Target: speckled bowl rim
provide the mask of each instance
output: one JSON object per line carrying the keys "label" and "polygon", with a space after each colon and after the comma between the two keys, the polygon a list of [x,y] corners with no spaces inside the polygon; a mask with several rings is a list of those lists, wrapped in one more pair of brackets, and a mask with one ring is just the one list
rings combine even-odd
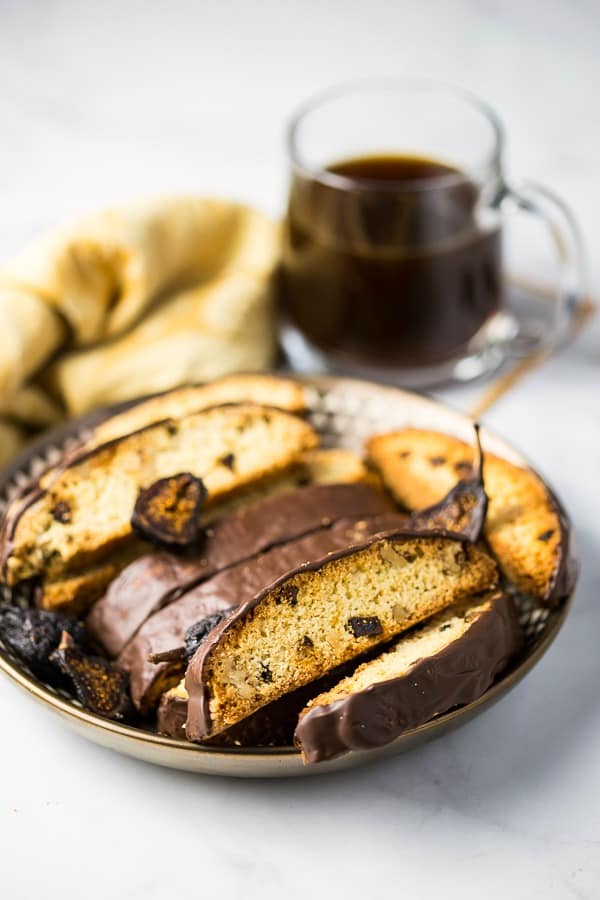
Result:
{"label": "speckled bowl rim", "polygon": [[[541,635],[516,663],[507,669],[487,692],[474,702],[448,712],[404,733],[387,746],[367,751],[352,752],[331,761],[314,766],[303,766],[298,750],[291,748],[218,748],[198,745],[157,734],[153,732],[101,718],[85,710],[75,702],[63,698],[13,662],[6,652],[0,647],[0,670],[18,686],[86,738],[121,753],[155,764],[205,774],[239,777],[281,777],[318,774],[351,768],[362,763],[398,754],[444,734],[488,708],[519,683],[541,658],[556,638],[568,615],[574,597],[574,589],[559,607],[550,611]],[[470,418],[437,401],[396,388],[356,379],[323,376],[296,379],[313,388],[320,396],[331,397],[337,390],[351,397],[376,401],[393,413],[403,407],[414,412],[403,422],[468,437],[472,429]],[[58,445],[103,417],[101,411],[61,425],[35,442],[0,474],[0,492],[10,483],[18,472],[27,470],[32,460],[42,455],[47,448]],[[483,445],[518,464],[530,465],[513,446],[486,428],[482,428]],[[394,415],[390,415],[389,428],[397,427]]]}

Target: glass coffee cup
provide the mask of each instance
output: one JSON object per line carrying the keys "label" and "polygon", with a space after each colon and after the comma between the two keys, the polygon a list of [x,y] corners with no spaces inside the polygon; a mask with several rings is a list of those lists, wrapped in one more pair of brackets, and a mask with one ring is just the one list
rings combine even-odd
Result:
{"label": "glass coffee cup", "polygon": [[[277,290],[283,347],[293,367],[301,371],[333,371],[376,378],[418,388],[450,381],[465,381],[496,368],[507,356],[555,346],[566,334],[582,294],[581,253],[577,230],[565,205],[547,190],[534,184],[508,185],[502,170],[503,130],[491,108],[465,92],[434,83],[419,81],[364,82],[328,92],[307,103],[292,120],[288,134],[291,180]],[[560,275],[550,313],[541,320],[521,319],[508,300],[502,250],[505,213],[511,206],[544,220],[557,253]]]}

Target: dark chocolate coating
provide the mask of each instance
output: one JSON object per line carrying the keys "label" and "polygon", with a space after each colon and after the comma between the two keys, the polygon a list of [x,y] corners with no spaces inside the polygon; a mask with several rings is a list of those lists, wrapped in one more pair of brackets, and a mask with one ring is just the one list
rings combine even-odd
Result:
{"label": "dark chocolate coating", "polygon": [[117,663],[130,673],[132,700],[141,712],[148,712],[157,698],[155,694],[158,685],[162,694],[166,675],[171,679],[181,673],[182,664],[163,662],[156,664],[150,662],[148,658],[151,653],[160,653],[182,645],[186,630],[199,620],[220,610],[237,607],[247,603],[285,575],[314,560],[319,560],[381,530],[406,521],[402,514],[389,513],[383,516],[351,520],[341,520],[329,528],[322,528],[294,541],[274,547],[264,553],[223,571],[192,589],[177,600],[150,617],[120,655]]}
{"label": "dark chocolate coating", "polygon": [[492,603],[490,608],[476,617],[466,632],[435,655],[419,660],[403,676],[378,683],[324,706],[316,706],[301,715],[295,734],[295,742],[300,747],[305,763],[311,764],[335,758],[351,750],[366,750],[387,744],[403,733],[454,707],[472,702],[485,692],[522,646],[523,637],[512,601],[505,595],[499,595]]}
{"label": "dark chocolate coating", "polygon": [[389,516],[389,522],[387,526],[377,528],[373,525],[374,530],[364,529],[360,540],[343,542],[318,556],[316,552],[294,568],[290,566],[262,589],[240,601],[230,616],[217,626],[201,645],[189,664],[186,673],[186,687],[189,695],[186,731],[190,740],[204,740],[211,732],[211,721],[209,703],[209,691],[204,678],[204,669],[210,656],[226,630],[241,620],[276,588],[281,588],[288,580],[301,573],[318,571],[334,560],[343,558],[365,549],[374,544],[386,540],[398,541],[407,540],[441,538],[459,542],[466,548],[466,543],[455,534],[443,530],[424,532],[401,530],[406,524],[406,518],[400,525],[394,526]]}
{"label": "dark chocolate coating", "polygon": [[118,655],[148,617],[214,574],[279,544],[295,539],[344,518],[369,517],[390,512],[390,502],[380,491],[368,484],[310,485],[279,496],[268,497],[209,526],[201,553],[191,558],[162,553],[149,554],[133,562],[114,581],[103,598],[95,605],[87,620],[89,632],[113,657]]}

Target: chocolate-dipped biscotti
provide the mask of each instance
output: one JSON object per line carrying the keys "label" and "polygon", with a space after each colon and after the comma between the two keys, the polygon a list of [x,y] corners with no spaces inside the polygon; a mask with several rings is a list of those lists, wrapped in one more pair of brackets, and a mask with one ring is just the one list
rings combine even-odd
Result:
{"label": "chocolate-dipped biscotti", "polygon": [[[484,535],[506,577],[520,589],[546,605],[552,605],[570,592],[576,573],[571,544],[571,528],[565,513],[537,475],[493,454],[485,453],[484,485],[490,502],[484,526]],[[473,448],[454,437],[431,431],[406,429],[372,437],[367,443],[369,458],[398,502],[410,510],[417,510],[438,502],[462,478],[471,477],[473,469]]]}
{"label": "chocolate-dipped biscotti", "polygon": [[300,538],[277,546],[246,561],[228,568],[190,590],[169,605],[149,617],[119,656],[118,665],[130,673],[131,694],[135,706],[144,714],[154,709],[162,693],[177,682],[185,670],[186,660],[180,656],[157,663],[150,658],[182,645],[186,631],[198,621],[248,602],[275,581],[308,561],[321,558],[352,545],[368,536],[390,527],[398,527],[405,519],[395,512],[363,519],[341,520],[330,527],[323,527]]}
{"label": "chocolate-dipped biscotti", "polygon": [[469,601],[450,607],[399,639],[391,649],[359,667],[330,690],[314,697],[300,714],[294,737],[306,763],[315,763],[334,758],[351,750],[364,750],[385,745],[407,730],[418,726],[456,706],[472,702],[481,696],[521,648],[523,637],[512,601],[506,594],[497,593],[478,601]]}
{"label": "chocolate-dipped biscotti", "polygon": [[229,727],[293,689],[311,682],[376,645],[381,644],[453,603],[493,586],[496,574],[494,561],[474,545],[445,535],[416,537],[400,533],[375,537],[354,548],[342,550],[280,578],[269,587],[244,602],[212,632],[193,657],[185,675],[189,699],[186,733],[190,740],[202,740]]}
{"label": "chocolate-dipped biscotti", "polygon": [[575,575],[568,520],[549,490],[534,473],[452,437],[412,428],[369,438],[367,461],[345,448],[321,448],[308,416],[319,422],[314,389],[274,376],[233,376],[208,385],[181,388],[137,403],[96,422],[62,458],[21,490],[10,503],[0,531],[0,579],[13,591],[13,602],[0,609],[0,641],[46,684],[67,692],[95,714],[213,747],[298,747],[306,764],[318,763],[352,751],[378,747],[458,705],[476,701],[520,651],[523,639],[512,599],[523,613],[559,602],[571,591]]}
{"label": "chocolate-dipped biscotti", "polygon": [[105,596],[97,603],[87,619],[88,628],[93,637],[113,656],[117,656],[147,618],[198,584],[220,571],[267,550],[345,518],[371,517],[392,511],[392,505],[382,492],[367,484],[308,485],[280,496],[268,497],[217,521],[208,528],[198,551],[188,556],[160,553],[146,555],[132,563],[114,580]]}

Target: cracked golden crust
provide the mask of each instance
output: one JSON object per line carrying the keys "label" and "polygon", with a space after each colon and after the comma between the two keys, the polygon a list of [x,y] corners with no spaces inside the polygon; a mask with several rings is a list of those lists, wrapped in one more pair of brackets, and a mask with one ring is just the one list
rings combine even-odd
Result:
{"label": "cracked golden crust", "polygon": [[[545,603],[552,603],[566,592],[570,577],[562,577],[569,564],[569,523],[552,495],[538,476],[532,471],[518,466],[493,454],[485,453],[484,484],[490,502],[484,528],[484,535],[506,577],[522,591]],[[462,478],[472,474],[473,448],[454,437],[432,431],[406,429],[372,437],[367,443],[368,457],[397,501],[410,510],[417,510],[438,502]]]}

